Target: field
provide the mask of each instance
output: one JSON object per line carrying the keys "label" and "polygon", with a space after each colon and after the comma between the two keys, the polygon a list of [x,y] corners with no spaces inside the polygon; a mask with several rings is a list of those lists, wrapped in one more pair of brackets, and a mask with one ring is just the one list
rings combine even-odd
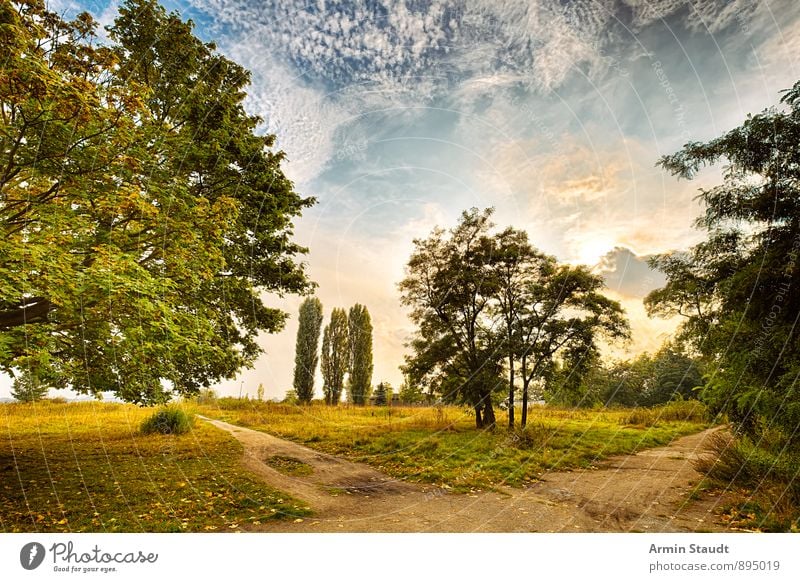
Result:
{"label": "field", "polygon": [[[95,402],[67,403],[44,401],[36,403],[0,405],[3,433],[0,439],[0,530],[49,532],[86,531],[112,532],[217,531],[248,530],[275,520],[302,520],[313,513],[306,504],[268,486],[241,466],[243,447],[232,436],[199,419],[188,435],[143,435],[139,426],[154,410],[131,405]],[[204,415],[266,432],[324,451],[368,464],[388,474],[408,481],[434,484],[458,493],[529,484],[547,470],[591,466],[604,457],[654,447],[708,426],[701,404],[681,403],[650,410],[578,410],[533,408],[526,431],[510,431],[501,425],[494,431],[477,431],[468,410],[456,407],[410,408],[295,406],[222,398],[209,403],[184,405]],[[304,476],[311,469],[291,457],[273,457],[268,464],[287,475]]]}
{"label": "field", "polygon": [[681,402],[653,409],[587,410],[540,407],[531,410],[528,427],[523,431],[508,431],[504,412],[498,416],[498,427],[494,432],[476,430],[469,410],[457,407],[410,408],[396,407],[327,407],[316,404],[304,407],[237,399],[221,399],[198,406],[204,415],[285,438],[325,452],[368,464],[390,475],[407,480],[434,484],[460,492],[504,486],[520,486],[535,480],[546,470],[590,467],[602,458],[666,444],[678,436],[700,431],[709,425],[704,407],[696,401]]}
{"label": "field", "polygon": [[130,405],[94,402],[64,403],[43,401],[35,404],[0,404],[0,531],[68,532],[85,531],[105,532],[228,531],[274,519],[301,519],[310,512],[299,502],[266,486],[239,466],[242,448],[232,437],[200,421],[189,435],[141,435],[139,425],[153,411]]}

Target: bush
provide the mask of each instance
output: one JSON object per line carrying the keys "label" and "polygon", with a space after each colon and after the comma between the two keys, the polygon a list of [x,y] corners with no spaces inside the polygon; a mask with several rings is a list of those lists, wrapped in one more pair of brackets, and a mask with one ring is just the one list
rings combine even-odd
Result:
{"label": "bush", "polygon": [[140,429],[143,434],[168,434],[179,435],[189,433],[195,424],[195,415],[177,407],[171,406],[162,409],[156,412],[145,420],[142,424]]}
{"label": "bush", "polygon": [[554,435],[554,430],[549,428],[542,423],[529,423],[525,428],[515,429],[509,436],[509,440],[512,446],[522,450],[533,450],[545,447],[549,441]]}

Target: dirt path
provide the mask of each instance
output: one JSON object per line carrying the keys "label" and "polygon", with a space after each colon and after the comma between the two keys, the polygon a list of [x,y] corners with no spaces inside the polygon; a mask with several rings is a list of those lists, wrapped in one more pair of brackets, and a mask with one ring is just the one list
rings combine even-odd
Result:
{"label": "dirt path", "polygon": [[[298,522],[274,522],[260,527],[257,531],[370,532],[623,532],[725,531],[714,512],[720,500],[707,496],[690,502],[689,493],[700,477],[690,463],[703,449],[704,440],[717,428],[677,439],[669,445],[632,455],[609,458],[595,469],[552,472],[528,488],[469,494],[451,494],[436,487],[398,481],[368,466],[344,460],[261,432],[239,427],[220,421],[208,420],[214,425],[229,432],[245,446],[245,466],[263,478],[267,483],[308,503],[314,511],[314,517]],[[264,460],[276,455],[294,458],[313,467],[313,472],[306,476],[288,476],[265,464]]]}

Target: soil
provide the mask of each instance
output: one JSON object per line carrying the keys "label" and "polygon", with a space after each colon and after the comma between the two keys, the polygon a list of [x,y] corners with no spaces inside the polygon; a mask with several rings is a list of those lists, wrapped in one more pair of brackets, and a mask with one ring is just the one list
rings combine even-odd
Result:
{"label": "soil", "polygon": [[[634,455],[611,457],[591,469],[545,473],[540,480],[525,488],[504,488],[467,494],[453,493],[438,487],[397,480],[366,465],[335,457],[271,435],[209,419],[213,425],[229,432],[244,445],[244,465],[271,486],[304,501],[315,512],[312,517],[294,521],[276,521],[251,528],[247,531],[310,532],[653,532],[727,531],[719,515],[724,499],[707,493],[692,493],[702,477],[691,463],[703,453],[705,440],[719,427],[677,439],[667,446],[646,450]],[[264,462],[275,456],[292,458],[309,466],[302,474],[287,475]]]}

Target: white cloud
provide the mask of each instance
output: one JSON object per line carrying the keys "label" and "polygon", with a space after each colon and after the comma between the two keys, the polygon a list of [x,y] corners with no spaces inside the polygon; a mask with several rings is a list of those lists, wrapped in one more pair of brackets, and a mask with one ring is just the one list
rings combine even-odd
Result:
{"label": "white cloud", "polygon": [[715,176],[703,174],[699,182],[679,181],[652,165],[657,158],[654,146],[630,139],[616,139],[594,135],[596,142],[564,136],[557,145],[535,140],[518,140],[495,145],[491,168],[484,173],[483,181],[507,200],[500,208],[499,216],[511,218],[515,225],[529,228],[535,244],[567,261],[594,264],[615,246],[624,246],[640,254],[651,254],[675,248],[684,248],[700,235],[690,227],[700,208],[694,199],[697,188]]}

